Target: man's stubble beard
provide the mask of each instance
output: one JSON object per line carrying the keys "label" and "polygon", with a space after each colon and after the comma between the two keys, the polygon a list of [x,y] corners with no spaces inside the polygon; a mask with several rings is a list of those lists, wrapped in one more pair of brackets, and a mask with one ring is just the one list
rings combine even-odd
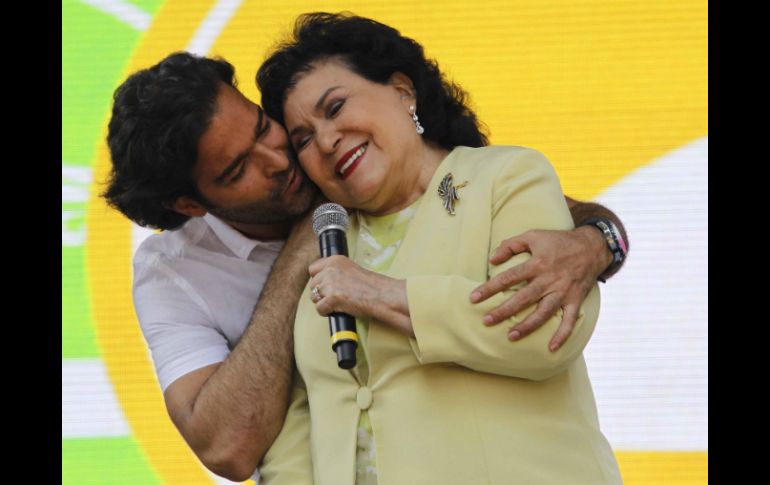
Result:
{"label": "man's stubble beard", "polygon": [[[307,212],[319,191],[317,187],[304,173],[299,165],[290,157],[291,164],[287,170],[275,175],[277,179],[276,185],[267,199],[231,208],[217,207],[206,200],[198,201],[208,212],[225,221],[245,224],[275,224],[289,222]],[[298,170],[297,175],[302,177],[301,185],[288,201],[283,199],[283,194],[286,189],[293,170]]]}

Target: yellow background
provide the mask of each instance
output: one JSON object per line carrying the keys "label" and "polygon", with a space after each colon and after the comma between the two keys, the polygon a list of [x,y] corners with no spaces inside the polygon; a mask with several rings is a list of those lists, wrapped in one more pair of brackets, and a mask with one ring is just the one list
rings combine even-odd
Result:
{"label": "yellow background", "polygon": [[[241,88],[250,99],[260,100],[253,81],[256,69],[271,45],[289,30],[293,20],[300,12],[349,10],[388,24],[423,43],[428,55],[437,59],[444,72],[466,88],[481,119],[488,125],[492,143],[532,146],[547,154],[559,173],[566,194],[588,200],[654,158],[707,135],[707,6],[705,1],[496,1],[476,2],[450,1],[336,2],[243,2],[217,36],[208,54],[223,56],[235,65]],[[86,265],[98,343],[113,386],[133,433],[155,472],[165,484],[212,483],[169,421],[130,301],[131,226],[121,215],[106,208],[99,196],[110,163],[106,147],[99,143],[87,218]],[[168,0],[159,7],[125,68],[124,75],[153,64],[172,51],[185,49],[217,3]],[[642,450],[616,450],[626,484],[706,483],[707,451],[669,452]]]}

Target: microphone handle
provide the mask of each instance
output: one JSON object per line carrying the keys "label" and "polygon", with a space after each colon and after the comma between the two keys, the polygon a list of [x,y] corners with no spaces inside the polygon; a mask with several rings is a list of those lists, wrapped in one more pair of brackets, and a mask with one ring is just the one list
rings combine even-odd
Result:
{"label": "microphone handle", "polygon": [[338,366],[343,369],[350,369],[356,366],[356,351],[358,338],[355,327],[355,319],[349,314],[336,312],[329,315],[329,325],[332,342],[332,349],[337,355]]}
{"label": "microphone handle", "polygon": [[345,232],[339,229],[327,229],[319,235],[320,252],[323,258],[337,255],[348,257],[348,253],[347,242]]}
{"label": "microphone handle", "polygon": [[[356,352],[358,337],[356,331],[355,318],[348,314],[339,312],[329,315],[329,326],[332,344],[332,349],[337,355],[338,366],[343,369],[353,368],[356,364]],[[319,240],[321,256],[326,257],[337,255],[348,256],[348,250],[345,232],[339,229],[329,229],[320,233]]]}

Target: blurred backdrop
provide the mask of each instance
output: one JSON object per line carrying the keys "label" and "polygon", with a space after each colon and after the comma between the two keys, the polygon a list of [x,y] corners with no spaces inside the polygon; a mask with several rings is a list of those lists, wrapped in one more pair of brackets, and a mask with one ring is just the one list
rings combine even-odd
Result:
{"label": "blurred backdrop", "polygon": [[507,0],[470,2],[466,0],[312,1],[62,0],[62,484],[201,484],[230,483],[207,472],[190,452],[168,418],[131,302],[131,258],[135,247],[151,232],[134,225],[99,200],[110,162],[104,141],[113,91],[127,75],[178,50],[222,56],[234,64],[243,93],[258,103],[254,75],[267,50],[289,31],[297,14],[309,11],[349,11],[384,22],[421,42],[446,73],[470,92],[473,105],[490,130],[492,143],[531,146],[545,153],[557,169],[566,195],[609,205],[626,224],[632,248],[625,268],[602,288],[602,310],[597,330],[586,352],[603,430],[615,449],[626,484],[696,484],[707,483],[707,346],[708,12],[705,0]]}

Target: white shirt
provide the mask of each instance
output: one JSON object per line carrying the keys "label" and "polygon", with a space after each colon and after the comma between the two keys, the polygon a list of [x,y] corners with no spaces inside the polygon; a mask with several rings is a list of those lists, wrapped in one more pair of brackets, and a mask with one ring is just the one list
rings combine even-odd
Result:
{"label": "white shirt", "polygon": [[262,242],[248,238],[215,216],[193,217],[179,229],[149,236],[138,248],[133,260],[134,274],[133,295],[135,308],[143,334],[151,351],[156,372],[162,391],[178,378],[198,369],[224,360],[237,343],[249,323],[254,308],[272,266],[285,241]]}

